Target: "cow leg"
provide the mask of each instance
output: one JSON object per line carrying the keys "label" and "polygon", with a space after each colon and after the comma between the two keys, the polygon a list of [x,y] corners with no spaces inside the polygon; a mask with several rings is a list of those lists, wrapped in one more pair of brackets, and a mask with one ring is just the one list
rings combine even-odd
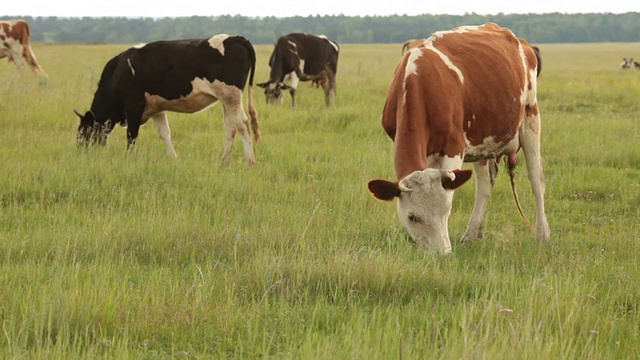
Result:
{"label": "cow leg", "polygon": [[494,182],[495,173],[489,166],[497,166],[494,160],[490,160],[488,161],[479,161],[474,163],[474,170],[476,174],[476,190],[474,208],[468,225],[462,237],[461,242],[466,242],[476,240],[482,238],[483,224],[487,206],[491,195]]}
{"label": "cow leg", "polygon": [[326,78],[323,83],[323,87],[325,94],[325,104],[327,107],[334,106],[336,99],[336,75],[332,70],[327,68],[325,72],[326,72]]}
{"label": "cow leg", "polygon": [[296,95],[296,90],[298,86],[300,79],[297,74],[294,72],[292,73],[291,73],[289,77],[290,81],[291,82],[289,91],[292,99],[292,107],[296,107],[297,106]]}
{"label": "cow leg", "polygon": [[37,61],[37,60],[30,46],[26,47],[25,46],[24,52],[25,58],[33,71],[35,73],[38,75],[44,75],[44,71],[43,70]]}
{"label": "cow leg", "polygon": [[20,71],[22,71],[24,67],[24,64],[22,63],[22,59],[20,55],[21,54],[16,54],[15,52],[11,51],[9,53],[9,62],[11,62],[13,61]]}
{"label": "cow leg", "polygon": [[223,103],[224,113],[225,141],[226,139],[222,161],[225,163],[230,163],[231,159],[231,153],[236,132],[239,132],[243,143],[244,151],[246,160],[249,166],[254,165],[255,159],[252,141],[250,135],[248,119],[242,107],[241,96],[237,102],[229,103]]}
{"label": "cow leg", "polygon": [[550,230],[545,211],[544,203],[545,181],[540,150],[540,138],[541,124],[540,115],[535,106],[533,105],[534,111],[529,110],[530,114],[525,119],[519,133],[519,140],[524,153],[530,183],[535,200],[536,212],[536,219],[535,224],[537,240],[546,240],[550,238]]}
{"label": "cow leg", "polygon": [[127,123],[127,150],[131,151],[135,148],[135,143],[139,133],[139,129],[144,107],[136,108],[130,108],[125,111],[126,115]]}
{"label": "cow leg", "polygon": [[167,154],[174,157],[178,157],[172,145],[171,138],[171,132],[167,116],[165,112],[161,112],[153,116],[153,119],[155,123],[158,133],[160,137],[163,141],[165,145]]}

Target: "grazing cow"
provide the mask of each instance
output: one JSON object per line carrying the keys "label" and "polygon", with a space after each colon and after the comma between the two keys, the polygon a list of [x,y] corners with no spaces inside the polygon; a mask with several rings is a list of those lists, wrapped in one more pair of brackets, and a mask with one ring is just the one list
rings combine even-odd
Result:
{"label": "grazing cow", "polygon": [[339,45],[325,36],[305,33],[292,33],[279,38],[269,60],[269,65],[271,69],[269,81],[257,84],[264,89],[267,103],[282,103],[284,90],[289,90],[292,100],[292,106],[296,107],[296,91],[299,81],[311,81],[324,89],[326,107],[335,105],[336,91],[336,79]]}
{"label": "grazing cow", "polygon": [[403,43],[402,50],[402,54],[403,54],[408,50],[415,47],[419,46],[427,39],[409,39]]}
{"label": "grazing cow", "polygon": [[254,49],[250,42],[243,37],[221,34],[209,38],[171,41],[160,41],[136,46],[124,51],[110,60],[103,70],[90,110],[83,115],[76,113],[81,119],[77,134],[78,145],[106,144],[107,135],[112,131],[116,123],[127,126],[128,149],[133,148],[141,125],[153,117],[160,137],[164,141],[168,155],[176,156],[171,140],[169,124],[165,111],[193,113],[221,101],[224,108],[224,125],[226,133],[223,161],[230,162],[231,150],[236,132],[240,133],[247,162],[252,166],[255,160],[249,125],[242,103],[242,95],[249,73],[248,107],[251,118],[251,128],[257,143],[260,136],[258,128],[257,112],[254,106],[252,93],[256,59]]}
{"label": "grazing cow", "polygon": [[634,58],[627,58],[625,57],[620,65],[621,69],[629,69],[633,67],[637,68],[635,69],[640,69],[640,63],[635,61],[634,62]]}
{"label": "grazing cow", "polygon": [[481,238],[485,211],[492,190],[494,178],[489,168],[496,157],[505,155],[509,164],[515,165],[517,152],[521,147],[524,151],[528,173],[536,204],[536,235],[539,240],[550,238],[550,232],[544,208],[545,183],[540,152],[540,134],[541,124],[536,92],[538,59],[536,53],[526,41],[518,38],[509,30],[492,23],[479,26],[466,26],[436,33],[427,39],[424,44],[405,53],[391,82],[382,116],[382,126],[395,144],[394,158],[397,181],[375,180],[368,181],[368,188],[376,198],[383,200],[398,198],[397,213],[402,223],[416,243],[426,248],[435,248],[445,255],[451,252],[448,224],[454,190],[465,183],[472,174],[472,170],[459,170],[464,162],[473,162],[477,178],[474,210],[462,241]]}
{"label": "grazing cow", "polygon": [[30,28],[27,22],[23,20],[9,20],[7,21],[0,21],[0,59],[7,57],[9,62],[14,62],[21,71],[24,67],[23,60],[27,63],[36,74],[41,75],[46,75],[38,62],[31,48],[30,41]]}

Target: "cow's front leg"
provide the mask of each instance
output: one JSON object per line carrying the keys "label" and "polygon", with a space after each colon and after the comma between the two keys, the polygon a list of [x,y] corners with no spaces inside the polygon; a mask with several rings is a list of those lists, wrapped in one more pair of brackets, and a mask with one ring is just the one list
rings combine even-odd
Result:
{"label": "cow's front leg", "polygon": [[160,113],[153,116],[153,117],[158,133],[160,137],[163,141],[165,145],[167,154],[174,157],[177,157],[177,155],[171,141],[171,132],[167,116],[165,112]]}
{"label": "cow's front leg", "polygon": [[291,83],[289,87],[289,91],[292,99],[292,107],[296,107],[297,106],[296,95],[296,90],[299,84],[300,80],[300,75],[295,72],[294,72],[290,74],[289,79]]}
{"label": "cow's front leg", "polygon": [[296,97],[296,89],[294,88],[290,88],[289,92],[292,100],[292,107],[296,107],[297,106]]}
{"label": "cow's front leg", "polygon": [[136,140],[138,136],[143,110],[135,108],[126,111],[127,125],[127,150],[130,151],[134,150]]}
{"label": "cow's front leg", "polygon": [[482,232],[485,213],[492,191],[493,186],[495,179],[495,171],[491,171],[490,166],[498,167],[494,160],[488,160],[486,161],[479,161],[474,163],[474,168],[476,175],[476,192],[473,212],[465,232],[462,237],[461,242],[466,242],[482,238]]}

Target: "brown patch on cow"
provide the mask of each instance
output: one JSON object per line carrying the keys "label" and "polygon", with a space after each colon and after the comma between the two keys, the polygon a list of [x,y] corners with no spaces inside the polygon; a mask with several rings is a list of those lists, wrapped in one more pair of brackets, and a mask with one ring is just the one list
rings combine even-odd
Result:
{"label": "brown patch on cow", "polygon": [[525,108],[525,113],[527,117],[531,117],[536,116],[538,115],[539,111],[537,103],[536,103],[532,105],[526,105]]}

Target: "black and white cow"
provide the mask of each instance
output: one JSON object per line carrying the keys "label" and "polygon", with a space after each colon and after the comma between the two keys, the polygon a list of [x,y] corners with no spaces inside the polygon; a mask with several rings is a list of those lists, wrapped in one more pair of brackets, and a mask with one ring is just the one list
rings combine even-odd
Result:
{"label": "black and white cow", "polygon": [[635,69],[640,69],[640,63],[636,61],[634,61],[634,58],[625,58],[627,57],[623,58],[623,61],[620,66],[621,69],[629,69],[633,67],[637,68]]}
{"label": "black and white cow", "polygon": [[[83,115],[75,111],[80,118],[77,136],[78,146],[106,144],[107,137],[117,123],[127,127],[128,149],[133,149],[140,127],[152,117],[169,155],[176,156],[171,140],[170,128],[165,111],[188,113],[200,111],[220,101],[224,108],[224,125],[226,134],[223,161],[229,162],[235,134],[239,132],[242,139],[246,161],[253,166],[255,159],[250,132],[253,131],[256,143],[260,137],[258,126],[257,112],[254,106],[252,94],[256,60],[254,48],[248,40],[242,37],[223,34],[203,39],[160,41],[139,45],[128,49],[111,59],[104,67],[90,110]],[[242,95],[249,74],[248,107],[251,118],[251,129],[243,107]]]}
{"label": "black and white cow", "polygon": [[269,81],[256,84],[263,88],[268,103],[281,103],[283,99],[283,90],[289,90],[292,100],[292,106],[296,106],[296,89],[299,81],[312,81],[324,89],[326,107],[335,105],[336,91],[336,79],[339,45],[325,36],[305,33],[292,33],[279,38],[271,55],[269,62],[271,69]]}

